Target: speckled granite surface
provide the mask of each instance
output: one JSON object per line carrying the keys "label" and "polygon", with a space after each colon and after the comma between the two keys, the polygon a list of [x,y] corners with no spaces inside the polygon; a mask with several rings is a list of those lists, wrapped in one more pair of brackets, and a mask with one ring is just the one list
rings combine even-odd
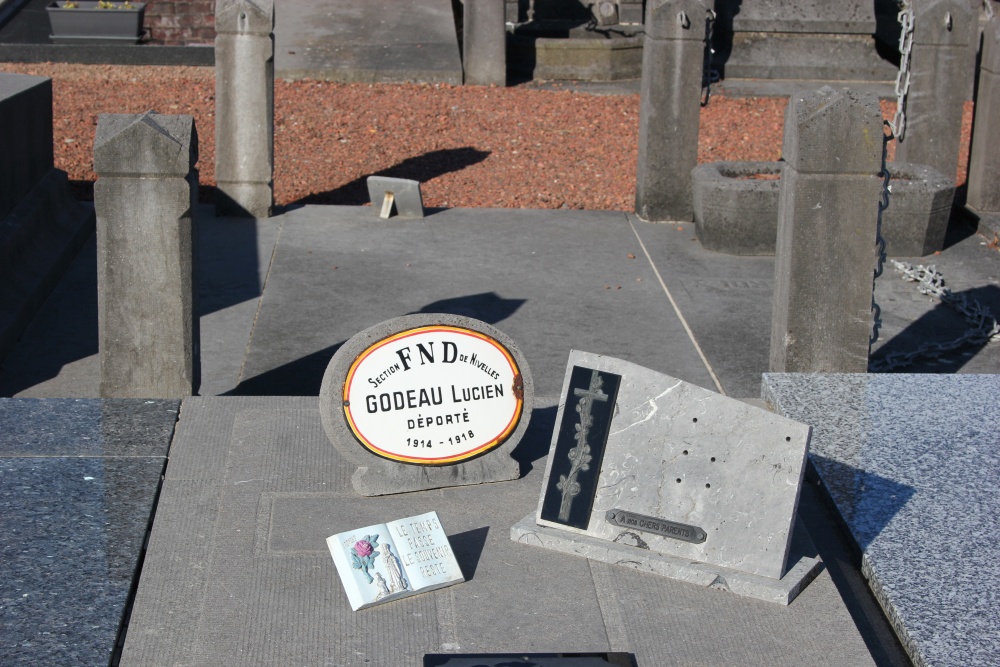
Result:
{"label": "speckled granite surface", "polygon": [[178,412],[179,401],[121,399],[0,399],[0,665],[106,665],[110,661],[142,547]]}
{"label": "speckled granite surface", "polygon": [[1000,375],[859,374],[853,375],[764,374],[762,393],[779,413],[814,426],[810,457],[863,555],[861,568],[916,665],[996,665],[1000,649],[1000,560],[996,556],[1000,526],[1000,496],[995,489],[1000,476]]}

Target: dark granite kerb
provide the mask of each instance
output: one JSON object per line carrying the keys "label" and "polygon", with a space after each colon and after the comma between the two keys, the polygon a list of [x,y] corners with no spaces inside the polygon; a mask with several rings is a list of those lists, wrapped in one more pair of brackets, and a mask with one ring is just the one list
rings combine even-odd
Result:
{"label": "dark granite kerb", "polygon": [[0,568],[0,664],[91,665],[111,663],[125,615],[130,602],[180,406],[178,400],[110,399],[0,399]]}

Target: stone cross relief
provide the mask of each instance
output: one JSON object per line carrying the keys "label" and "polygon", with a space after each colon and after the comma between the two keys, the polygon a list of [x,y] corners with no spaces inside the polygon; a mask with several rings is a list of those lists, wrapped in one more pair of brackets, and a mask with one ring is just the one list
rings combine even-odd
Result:
{"label": "stone cross relief", "polygon": [[562,493],[559,515],[560,521],[568,521],[571,507],[574,499],[580,492],[581,488],[577,480],[579,473],[589,470],[589,463],[592,459],[588,442],[589,431],[593,423],[592,410],[594,400],[606,402],[610,397],[602,391],[603,380],[597,370],[593,370],[588,389],[574,388],[574,395],[580,397],[576,410],[580,416],[580,422],[575,426],[576,432],[575,438],[577,445],[567,453],[572,466],[568,475],[561,475],[557,487]]}

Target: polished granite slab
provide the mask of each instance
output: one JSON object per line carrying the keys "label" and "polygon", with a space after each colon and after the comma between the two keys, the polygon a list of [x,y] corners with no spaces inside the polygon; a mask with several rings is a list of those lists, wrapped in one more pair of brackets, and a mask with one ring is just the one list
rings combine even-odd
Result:
{"label": "polished granite slab", "polygon": [[1000,402],[1000,375],[858,374],[764,374],[762,394],[779,413],[814,426],[809,457],[861,553],[862,571],[916,666],[996,665],[1000,649],[1000,561],[995,557],[1000,531],[1000,500],[995,487],[1000,475]]}
{"label": "polished granite slab", "polygon": [[111,661],[146,536],[179,409],[179,401],[130,399],[0,399],[0,665],[106,665]]}

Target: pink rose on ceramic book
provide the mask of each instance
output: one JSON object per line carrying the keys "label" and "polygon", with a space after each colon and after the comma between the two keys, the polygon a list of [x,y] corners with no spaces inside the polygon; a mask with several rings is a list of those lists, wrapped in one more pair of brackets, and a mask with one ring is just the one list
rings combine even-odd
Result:
{"label": "pink rose on ceramic book", "polygon": [[370,543],[364,540],[360,540],[354,544],[354,550],[357,555],[362,558],[368,556],[372,553],[374,549]]}

